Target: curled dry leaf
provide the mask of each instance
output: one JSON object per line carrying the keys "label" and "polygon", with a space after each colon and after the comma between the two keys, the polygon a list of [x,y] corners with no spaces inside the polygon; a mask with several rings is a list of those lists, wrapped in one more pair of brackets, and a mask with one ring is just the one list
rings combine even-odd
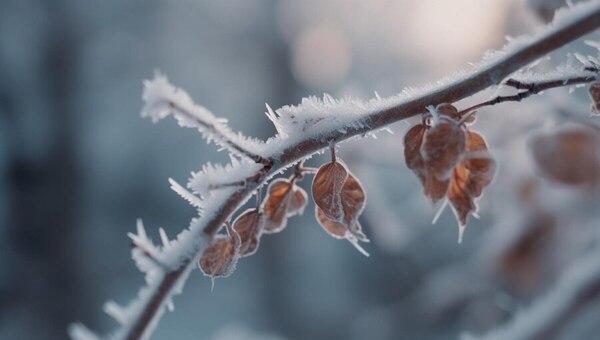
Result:
{"label": "curled dry leaf", "polygon": [[287,218],[295,215],[301,215],[306,207],[307,203],[307,194],[304,189],[294,185],[293,188],[293,194],[287,209]]}
{"label": "curled dry leaf", "polygon": [[263,215],[258,211],[260,210],[253,208],[255,209],[249,209],[242,213],[233,223],[233,228],[239,236],[241,242],[240,246],[239,255],[243,257],[253,255],[258,248],[264,224]]}
{"label": "curled dry leaf", "polygon": [[351,229],[355,231],[353,234],[346,225],[332,220],[328,218],[322,210],[317,206],[315,208],[315,214],[316,218],[319,223],[328,234],[335,238],[340,239],[345,239],[349,241],[357,250],[366,256],[370,256],[358,243],[359,241],[368,242],[368,240],[362,232],[362,228],[358,221]]}
{"label": "curled dry leaf", "polygon": [[317,206],[322,209],[323,213],[329,218],[336,221],[342,221],[344,214],[341,199],[341,194],[343,186],[348,176],[348,172],[345,166],[341,162],[334,161],[321,166],[314,177],[312,184],[312,192],[313,198]]}
{"label": "curled dry leaf", "polygon": [[461,163],[454,168],[447,194],[448,199],[453,208],[461,226],[465,226],[467,222],[467,218],[469,213],[476,210],[476,206],[474,200],[474,198],[469,191],[470,173],[468,169]]}
{"label": "curled dry leaf", "polygon": [[600,115],[600,83],[593,83],[589,88],[588,92],[592,102],[591,107],[591,112],[596,115]]}
{"label": "curled dry leaf", "polygon": [[409,129],[404,138],[404,151],[405,161],[409,169],[411,169],[417,176],[420,180],[424,188],[424,195],[431,201],[435,203],[445,196],[449,182],[448,180],[441,180],[426,171],[425,164],[421,151],[423,140],[427,127],[421,123]]}
{"label": "curled dry leaf", "polygon": [[227,277],[234,272],[239,256],[241,241],[239,235],[230,227],[226,225],[227,231],[226,235],[221,234],[215,236],[211,244],[205,249],[198,262],[200,268],[203,274],[212,278]]}
{"label": "curled dry leaf", "polygon": [[422,184],[425,185],[426,177],[425,164],[420,151],[426,129],[426,126],[422,124],[418,124],[408,130],[404,138],[404,150],[405,162],[408,168],[414,172],[421,181]]}
{"label": "curled dry leaf", "polygon": [[595,185],[600,178],[600,135],[595,129],[579,124],[570,124],[547,132],[537,133],[530,138],[529,144],[536,166],[544,177],[557,182],[570,185]]}
{"label": "curled dry leaf", "polygon": [[357,178],[349,172],[340,194],[343,213],[343,222],[353,234],[354,232],[354,228],[358,223],[358,218],[364,209],[366,202],[366,196],[363,187]]}
{"label": "curled dry leaf", "polygon": [[307,196],[305,191],[287,179],[275,179],[269,186],[266,197],[262,206],[264,217],[264,229],[265,233],[276,233],[282,231],[285,227],[287,223],[287,218],[302,213],[307,203]]}
{"label": "curled dry leaf", "polygon": [[460,161],[465,151],[466,138],[464,129],[455,122],[442,116],[437,124],[426,130],[421,147],[421,152],[424,161],[427,174],[432,175],[443,181],[449,178],[455,165]]}
{"label": "curled dry leaf", "polygon": [[478,132],[468,131],[467,136],[467,145],[466,149],[467,153],[463,162],[465,167],[470,173],[468,188],[470,193],[475,197],[479,197],[482,193],[483,189],[492,182],[496,169],[496,162],[491,156],[488,151],[487,145],[483,137]]}
{"label": "curled dry leaf", "polygon": [[477,211],[475,199],[481,195],[484,188],[492,182],[495,172],[496,164],[487,151],[487,146],[483,137],[479,134],[468,130],[467,135],[466,151],[465,158],[454,168],[447,194],[447,198],[451,205],[459,222],[461,234],[459,236],[459,242],[462,237],[462,232],[467,223],[468,214]]}

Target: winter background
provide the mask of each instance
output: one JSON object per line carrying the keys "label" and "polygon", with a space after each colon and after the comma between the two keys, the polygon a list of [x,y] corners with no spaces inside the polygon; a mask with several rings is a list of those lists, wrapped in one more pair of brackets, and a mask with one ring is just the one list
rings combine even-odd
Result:
{"label": "winter background", "polygon": [[[265,140],[276,132],[265,116],[265,101],[273,108],[299,103],[304,96],[326,92],[338,98],[347,95],[364,99],[395,94],[407,86],[420,86],[478,61],[486,50],[500,48],[508,37],[528,33],[548,19],[561,1],[485,0],[368,0],[304,0],[146,1],[2,0],[0,4],[0,339],[64,339],[68,323],[81,320],[92,329],[107,332],[116,325],[101,309],[109,298],[124,304],[134,297],[143,279],[130,258],[131,243],[125,234],[134,231],[136,218],[142,217],[149,233],[157,239],[160,226],[172,237],[189,224],[196,211],[169,189],[169,176],[182,183],[206,162],[227,162],[227,154],[205,143],[193,129],[180,129],[172,119],[156,124],[140,119],[142,84],[157,68],[213,113],[229,119],[232,128]],[[566,270],[577,266],[599,237],[598,190],[568,188],[539,179],[526,148],[528,132],[573,117],[589,117],[589,102],[584,90],[556,89],[518,104],[509,103],[483,110],[474,129],[483,133],[500,165],[495,181],[480,200],[480,220],[472,219],[462,244],[457,245],[457,223],[448,209],[435,226],[430,223],[436,211],[422,196],[419,181],[404,165],[402,137],[409,125],[403,122],[392,125],[393,133],[343,144],[340,155],[365,186],[369,199],[361,221],[372,242],[365,247],[372,257],[365,258],[346,242],[331,239],[314,220],[311,206],[282,233],[264,239],[257,254],[240,262],[233,276],[218,281],[211,293],[211,280],[193,271],[182,295],[175,298],[175,312],[165,314],[152,339],[456,339],[465,334],[481,334],[497,328],[548,292]],[[600,333],[600,302],[590,303],[557,337],[564,339],[590,339]],[[544,70],[566,59],[567,52],[598,53],[581,40],[557,51],[537,67]],[[314,167],[325,161],[323,155],[309,161]],[[492,93],[483,94],[464,103],[487,99]],[[585,38],[600,40],[597,32]]]}

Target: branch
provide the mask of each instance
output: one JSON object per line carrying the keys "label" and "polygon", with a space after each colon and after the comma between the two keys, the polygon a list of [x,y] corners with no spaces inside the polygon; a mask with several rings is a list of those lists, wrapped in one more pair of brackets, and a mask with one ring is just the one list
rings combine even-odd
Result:
{"label": "branch", "polygon": [[[129,313],[119,329],[111,335],[113,339],[148,339],[170,299],[180,291],[187,277],[205,246],[231,215],[271,178],[301,160],[332,145],[354,137],[376,132],[390,124],[425,112],[427,106],[458,101],[499,83],[511,74],[550,52],[600,27],[600,1],[595,1],[578,5],[557,15],[553,24],[534,36],[516,39],[494,56],[486,59],[468,72],[464,72],[453,79],[444,79],[435,86],[419,91],[407,91],[403,94],[388,98],[377,98],[364,102],[348,99],[337,101],[325,95],[323,101],[313,98],[306,99],[297,107],[286,106],[274,112],[269,109],[268,115],[278,128],[278,136],[264,143],[250,141],[232,133],[221,125],[217,132],[208,131],[216,141],[234,152],[247,156],[256,162],[260,156],[262,167],[257,171],[254,163],[242,161],[226,170],[227,182],[241,181],[257,173],[257,179],[240,188],[232,187],[208,193],[212,198],[205,203],[203,216],[192,221],[189,229],[183,231],[162,257],[170,259],[168,270],[160,270],[139,293],[137,298],[127,309]],[[147,103],[144,113],[157,120],[167,115],[165,111],[172,107],[162,102],[158,112],[151,104],[163,95],[160,91],[149,98],[144,94]],[[173,93],[173,87],[166,87],[176,105],[183,103],[185,108],[196,107],[185,93]],[[94,335],[80,324],[70,327],[71,337],[92,339]],[[190,126],[189,117],[175,116],[183,126]],[[215,122],[211,113],[204,121]],[[246,145],[250,145],[256,152],[250,152]],[[232,145],[227,139],[234,142],[239,148]]]}
{"label": "branch", "polygon": [[485,340],[508,340],[512,339],[525,340],[539,340],[556,338],[564,327],[576,318],[580,310],[597,301],[600,296],[600,267],[598,259],[600,255],[600,248],[597,248],[572,265],[561,277],[552,290],[529,307],[516,315],[508,324],[497,330],[493,331],[478,339]]}
{"label": "branch", "polygon": [[[500,103],[512,101],[514,102],[518,102],[532,95],[540,93],[546,90],[566,86],[589,83],[600,80],[598,75],[589,75],[587,76],[582,76],[564,79],[557,79],[540,82],[531,82],[527,83],[514,79],[509,79],[503,84],[521,90],[525,90],[514,95],[506,96],[498,96],[490,100],[469,107],[459,112],[459,116],[472,112],[482,107],[495,105]],[[585,71],[592,72],[587,70]]]}

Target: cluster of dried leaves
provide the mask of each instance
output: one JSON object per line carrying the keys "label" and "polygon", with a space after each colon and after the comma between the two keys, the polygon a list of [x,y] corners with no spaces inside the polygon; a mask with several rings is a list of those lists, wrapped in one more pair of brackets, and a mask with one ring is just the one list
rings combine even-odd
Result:
{"label": "cluster of dried leaves", "polygon": [[443,199],[447,199],[453,209],[458,220],[461,232],[459,238],[459,243],[469,215],[477,211],[476,199],[481,196],[483,189],[491,183],[495,173],[496,163],[490,155],[484,138],[478,133],[468,129],[465,123],[471,123],[475,118],[471,115],[463,115],[451,104],[440,104],[425,116],[422,123],[411,128],[406,134],[404,140],[404,153],[407,166],[415,173],[422,183],[425,196],[434,204]]}
{"label": "cluster of dried leaves", "polygon": [[[296,173],[289,179],[276,179],[271,182],[267,190],[267,195],[261,204],[255,208],[249,209],[238,216],[232,224],[228,222],[224,226],[226,232],[216,235],[200,257],[198,263],[200,268],[205,275],[213,278],[226,277],[232,274],[239,258],[252,255],[257,251],[262,235],[281,232],[287,224],[287,219],[293,216],[302,214],[307,204],[307,193],[295,183],[305,177],[301,164],[296,169]],[[358,245],[358,241],[369,242],[364,234],[358,219],[365,206],[366,196],[362,185],[343,163],[336,160],[334,154],[334,159],[317,170],[312,185],[313,198],[316,204],[316,218],[320,225],[332,236],[339,239],[348,239],[362,254],[369,255]]]}
{"label": "cluster of dried leaves", "polygon": [[226,277],[232,274],[240,257],[250,256],[257,251],[262,235],[281,232],[285,227],[289,217],[302,214],[307,203],[307,194],[303,189],[296,185],[296,181],[300,180],[302,176],[297,174],[288,179],[276,179],[269,185],[265,199],[259,207],[248,209],[237,217],[231,227],[229,222],[225,224],[226,234],[219,234],[214,237],[211,244],[205,249],[199,260],[199,266],[204,274],[213,278]]}
{"label": "cluster of dried leaves", "polygon": [[[466,125],[475,121],[471,113],[459,112],[452,104],[440,104],[423,117],[422,123],[410,128],[404,138],[404,155],[407,166],[417,175],[423,186],[423,193],[434,205],[443,200],[451,205],[459,224],[459,243],[470,214],[475,214],[477,210],[476,200],[482,195],[483,189],[492,182],[497,166],[482,135],[469,129]],[[302,214],[307,204],[307,193],[295,184],[305,176],[300,164],[290,179],[276,179],[269,184],[266,197],[261,204],[240,214],[233,223],[224,224],[225,233],[217,234],[199,259],[199,266],[204,274],[213,278],[228,276],[234,271],[239,258],[251,255],[257,251],[262,235],[281,232],[285,228],[288,218]],[[558,182],[573,185],[596,185],[600,177],[600,133],[597,129],[579,124],[568,124],[555,129],[535,134],[530,138],[530,146],[535,163],[545,177]],[[344,163],[336,159],[335,151],[332,147],[332,160],[319,168],[314,177],[311,189],[315,205],[315,215],[318,222],[329,235],[339,239],[346,239],[362,253],[368,255],[358,242],[369,242],[358,220],[366,204],[366,194],[360,182],[348,169]],[[593,113],[600,114],[600,84],[593,84],[589,89]]]}
{"label": "cluster of dried leaves", "polygon": [[358,219],[364,209],[366,202],[366,194],[359,180],[349,171],[345,165],[334,157],[330,163],[325,164],[320,167],[313,180],[312,187],[312,194],[316,205],[315,210],[316,219],[326,232],[332,236],[339,239],[346,239],[362,253],[368,257],[368,253],[357,243],[360,241],[365,242],[369,241],[363,232]]}

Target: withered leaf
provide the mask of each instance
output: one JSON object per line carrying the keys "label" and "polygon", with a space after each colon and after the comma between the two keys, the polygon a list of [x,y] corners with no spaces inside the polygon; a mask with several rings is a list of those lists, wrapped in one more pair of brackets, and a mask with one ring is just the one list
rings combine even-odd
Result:
{"label": "withered leaf", "polygon": [[495,160],[487,153],[487,146],[483,137],[479,134],[468,130],[467,135],[466,156],[460,163],[456,165],[451,176],[448,190],[447,197],[459,222],[459,243],[462,239],[462,234],[467,223],[468,215],[477,210],[475,199],[481,195],[484,188],[492,182],[495,173],[496,165]]}
{"label": "withered leaf", "polygon": [[478,132],[468,131],[467,136],[466,156],[463,162],[466,169],[468,169],[470,173],[468,187],[470,193],[475,197],[479,197],[482,193],[483,188],[487,186],[492,182],[496,168],[496,162],[488,153],[487,145],[483,137]]}
{"label": "withered leaf", "polygon": [[593,114],[600,115],[600,83],[593,83],[589,88],[588,92],[592,102],[591,106],[591,110]]}
{"label": "withered leaf", "polygon": [[287,211],[287,218],[295,215],[301,215],[303,212],[307,204],[307,194],[303,189],[299,187],[294,185],[293,188],[293,194],[288,206]]}
{"label": "withered leaf", "polygon": [[448,179],[441,180],[432,174],[427,174],[424,186],[424,195],[434,204],[436,203],[445,196],[449,186],[450,180]]}
{"label": "withered leaf", "polygon": [[341,194],[340,194],[343,211],[343,222],[352,233],[354,228],[357,224],[358,218],[364,209],[366,202],[366,196],[363,188],[361,184],[355,176],[348,172],[348,175],[343,185]]}
{"label": "withered leaf", "polygon": [[232,228],[227,225],[227,235],[216,235],[210,245],[205,249],[198,262],[200,268],[203,274],[212,278],[227,277],[234,272],[239,256],[241,241],[239,236]]}
{"label": "withered leaf", "polygon": [[600,134],[592,128],[579,124],[570,124],[547,132],[538,133],[532,136],[529,144],[536,166],[545,177],[557,182],[570,185],[595,185],[600,178]]}
{"label": "withered leaf", "polygon": [[420,151],[426,129],[426,126],[422,124],[417,124],[407,131],[404,138],[404,156],[407,167],[413,171],[421,181],[424,186],[426,178],[425,164]]}
{"label": "withered leaf", "polygon": [[450,185],[447,194],[448,199],[458,219],[461,226],[466,226],[468,214],[477,209],[472,195],[469,191],[468,185],[469,187],[470,171],[461,163],[456,166],[451,177]]}
{"label": "withered leaf", "polygon": [[465,132],[456,122],[441,116],[438,123],[428,129],[425,133],[421,149],[421,153],[424,159],[426,172],[436,177],[442,181],[449,178],[455,165],[460,161],[465,151],[466,139]]}
{"label": "withered leaf", "polygon": [[340,193],[341,195],[342,188],[348,176],[348,172],[342,163],[335,161],[321,166],[314,177],[312,184],[312,192],[313,198],[317,206],[322,209],[323,213],[329,218],[336,221],[341,221],[344,215]]}
{"label": "withered leaf", "polygon": [[319,223],[328,234],[335,238],[340,239],[345,239],[349,241],[356,249],[366,256],[370,255],[357,243],[360,241],[368,242],[368,240],[362,232],[362,228],[358,222],[351,228],[356,232],[351,232],[346,225],[332,220],[328,218],[320,208],[317,205],[315,208],[315,214],[316,218]]}
{"label": "withered leaf", "polygon": [[233,228],[240,238],[241,243],[239,253],[241,257],[249,256],[255,253],[258,248],[264,224],[263,216],[258,209],[248,209],[240,215],[238,217],[233,224]]}
{"label": "withered leaf", "polygon": [[447,116],[455,120],[459,120],[461,118],[458,111],[456,107],[451,104],[447,103],[443,103],[436,106],[436,110],[439,114]]}
{"label": "withered leaf", "polygon": [[305,191],[291,182],[290,180],[284,179],[275,179],[269,186],[266,198],[263,202],[262,206],[264,217],[264,233],[276,233],[282,231],[285,227],[287,223],[287,218],[302,213],[307,203],[307,196]]}
{"label": "withered leaf", "polygon": [[285,227],[287,223],[287,210],[292,197],[290,194],[292,191],[292,183],[286,179],[277,179],[272,181],[267,190],[267,195],[263,201],[262,208],[265,219],[264,224],[264,233],[276,233],[282,231]]}

